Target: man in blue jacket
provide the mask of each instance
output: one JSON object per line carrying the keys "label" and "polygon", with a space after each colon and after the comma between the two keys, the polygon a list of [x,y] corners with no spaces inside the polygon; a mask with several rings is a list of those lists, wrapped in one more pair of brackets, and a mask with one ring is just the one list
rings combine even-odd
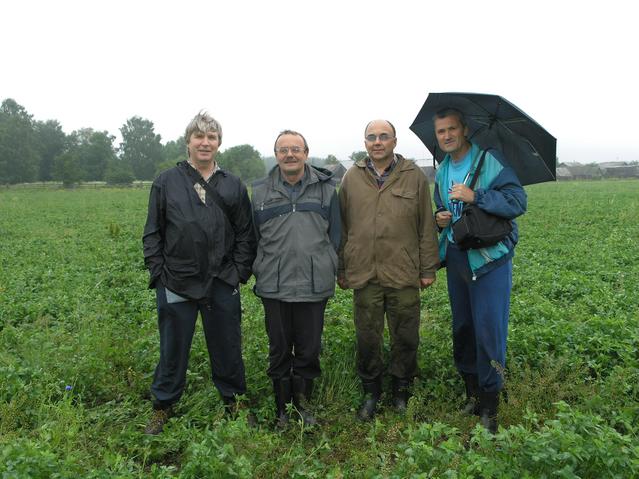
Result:
{"label": "man in blue jacket", "polygon": [[189,159],[160,174],[153,183],[150,194],[147,219],[143,235],[144,259],[150,274],[149,287],[156,289],[158,320],[160,339],[160,356],[151,388],[154,412],[145,432],[149,434],[158,434],[172,413],[173,407],[184,391],[190,349],[198,311],[201,315],[212,371],[212,379],[229,412],[237,396],[246,393],[245,374],[241,350],[241,312],[239,284],[248,280],[255,255],[255,240],[248,191],[239,178],[220,168],[215,159],[222,141],[222,126],[206,113],[199,113],[191,121],[184,132]]}
{"label": "man in blue jacket", "polygon": [[[455,109],[444,109],[436,114],[434,120],[435,133],[439,146],[446,154],[436,174],[434,197],[437,208],[435,218],[440,231],[440,259],[447,268],[448,290],[452,313],[453,352],[455,364],[466,385],[467,401],[463,409],[466,413],[479,415],[482,425],[492,432],[496,432],[499,393],[503,387],[510,298],[512,282],[512,259],[518,238],[518,230],[514,218],[526,212],[527,196],[515,173],[498,151],[490,149],[487,153],[474,191],[468,187],[482,152],[479,146],[467,140],[468,129],[462,112]],[[512,220],[513,228],[511,234],[495,245],[486,248],[462,250],[454,242],[451,225],[459,219],[465,203],[474,204],[489,213]]]}

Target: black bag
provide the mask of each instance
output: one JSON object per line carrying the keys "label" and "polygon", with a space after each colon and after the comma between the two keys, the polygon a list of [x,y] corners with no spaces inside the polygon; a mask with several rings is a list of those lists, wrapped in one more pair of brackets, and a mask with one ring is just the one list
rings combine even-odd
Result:
{"label": "black bag", "polygon": [[[474,204],[465,204],[462,211],[461,216],[452,226],[452,231],[454,240],[461,250],[476,249],[482,248],[494,245],[510,234],[512,230],[512,224],[510,220],[505,218],[494,215],[483,210]],[[469,187],[473,190],[482,167],[487,150],[485,150],[481,157]]]}

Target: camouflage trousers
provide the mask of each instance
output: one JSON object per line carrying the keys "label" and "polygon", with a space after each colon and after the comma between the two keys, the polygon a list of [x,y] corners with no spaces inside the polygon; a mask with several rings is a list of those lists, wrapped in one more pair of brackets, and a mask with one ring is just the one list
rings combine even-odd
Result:
{"label": "camouflage trousers", "polygon": [[384,317],[387,321],[390,340],[390,350],[389,373],[396,378],[411,380],[417,373],[417,350],[419,342],[420,304],[419,288],[409,287],[399,289],[389,288],[369,283],[364,287],[354,291],[354,319],[357,342],[357,371],[360,378],[365,382],[374,380],[384,372],[383,344],[384,338]]}

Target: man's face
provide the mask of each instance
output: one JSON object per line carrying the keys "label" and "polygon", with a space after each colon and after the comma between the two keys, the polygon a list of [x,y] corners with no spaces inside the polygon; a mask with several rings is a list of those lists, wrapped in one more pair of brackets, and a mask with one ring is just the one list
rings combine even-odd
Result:
{"label": "man's face", "polygon": [[189,158],[194,162],[201,163],[211,162],[217,154],[219,146],[219,137],[217,132],[209,131],[205,133],[200,131],[196,131],[191,134],[188,143]]}
{"label": "man's face", "polygon": [[462,127],[461,123],[456,116],[447,116],[443,118],[436,118],[434,124],[435,133],[440,149],[446,153],[449,153],[454,159],[458,159],[459,153],[465,150],[468,143],[466,137],[468,131],[468,127]]}
{"label": "man's face", "polygon": [[373,161],[382,163],[392,160],[394,153],[394,149],[397,143],[397,140],[390,125],[385,121],[381,120],[377,120],[370,123],[367,128],[365,134],[365,146],[369,156]]}
{"label": "man's face", "polygon": [[302,174],[304,170],[304,165],[308,157],[308,152],[305,150],[303,138],[297,135],[286,134],[279,137],[275,146],[275,152],[277,161],[281,171],[286,177],[296,177]]}

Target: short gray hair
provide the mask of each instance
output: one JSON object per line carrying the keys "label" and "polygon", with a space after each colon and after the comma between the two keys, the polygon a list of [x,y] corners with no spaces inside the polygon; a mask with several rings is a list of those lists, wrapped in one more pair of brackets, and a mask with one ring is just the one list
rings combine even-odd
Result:
{"label": "short gray hair", "polygon": [[191,136],[193,133],[198,132],[206,133],[210,131],[218,133],[219,145],[222,145],[222,129],[221,124],[205,111],[200,111],[188,124],[185,131],[185,141],[188,145]]}
{"label": "short gray hair", "polygon": [[308,153],[309,151],[308,145],[306,140],[304,136],[300,133],[296,131],[288,129],[287,129],[280,132],[277,137],[274,144],[274,150],[275,152],[275,147],[280,137],[284,135],[289,135],[298,136],[302,138],[304,145],[305,153]]}
{"label": "short gray hair", "polygon": [[442,119],[448,117],[453,117],[457,118],[462,127],[463,128],[467,127],[467,123],[463,112],[456,108],[450,107],[446,107],[448,108],[443,108],[437,111],[433,116],[433,123],[437,119]]}

